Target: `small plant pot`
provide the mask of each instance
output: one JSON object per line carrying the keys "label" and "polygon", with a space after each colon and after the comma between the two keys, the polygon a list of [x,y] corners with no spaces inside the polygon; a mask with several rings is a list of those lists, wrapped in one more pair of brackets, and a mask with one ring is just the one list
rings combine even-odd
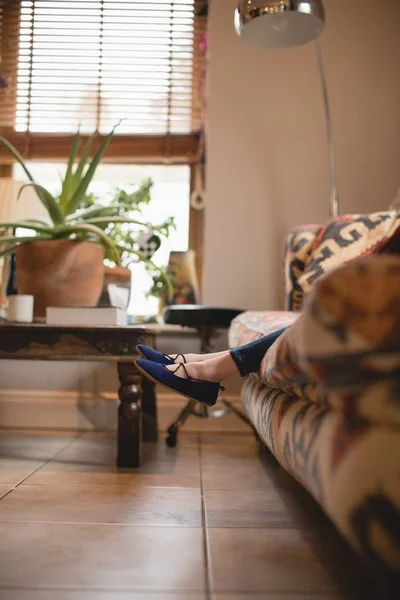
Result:
{"label": "small plant pot", "polygon": [[120,308],[127,309],[129,304],[131,292],[131,279],[132,273],[127,267],[117,266],[112,267],[104,267],[104,281],[102,293],[99,302],[99,306],[117,306]]}
{"label": "small plant pot", "polygon": [[57,240],[27,242],[18,247],[16,254],[16,274],[18,293],[34,296],[34,317],[43,317],[46,313],[46,307],[50,306],[79,307],[87,307],[96,306],[102,292],[104,275],[104,267],[103,263],[104,253],[103,249],[99,244],[83,241]]}
{"label": "small plant pot", "polygon": [[104,266],[104,285],[115,284],[124,286],[130,286],[131,280],[131,271],[127,267],[117,266],[110,267]]}

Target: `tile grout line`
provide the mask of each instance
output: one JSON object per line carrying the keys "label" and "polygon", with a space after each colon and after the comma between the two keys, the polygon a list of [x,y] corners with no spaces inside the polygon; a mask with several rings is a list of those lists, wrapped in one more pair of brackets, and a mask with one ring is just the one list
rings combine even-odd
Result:
{"label": "tile grout line", "polygon": [[152,597],[167,594],[171,596],[177,594],[182,594],[189,597],[192,596],[198,597],[203,593],[198,590],[190,589],[179,590],[169,589],[156,589],[129,587],[98,587],[92,588],[77,586],[72,586],[64,585],[58,586],[48,585],[44,587],[35,586],[29,587],[16,585],[3,587],[0,582],[0,590],[12,591],[41,592],[86,592],[93,593],[97,592],[104,593],[113,593],[113,600],[115,595],[132,593]]}
{"label": "tile grout line", "polygon": [[0,498],[0,502],[9,495],[16,489],[20,486],[32,476],[44,467],[51,462],[65,450],[69,448],[75,441],[82,436],[76,436],[61,448],[50,458],[44,461],[35,469],[34,469],[27,475],[15,484],[9,484],[13,487]]}
{"label": "tile grout line", "polygon": [[88,527],[94,526],[99,527],[129,527],[138,529],[142,528],[187,529],[199,529],[199,525],[178,525],[174,523],[170,524],[154,523],[139,523],[109,522],[100,522],[92,521],[94,522],[78,521],[36,521],[6,520],[7,521],[0,520],[0,524],[15,524],[38,525],[50,525]]}
{"label": "tile grout line", "polygon": [[[174,528],[199,529],[199,525],[181,524],[172,523],[168,524],[160,523],[113,522],[81,521],[70,521],[66,520],[62,521],[28,520],[9,519],[5,520],[0,519],[0,524],[19,524],[42,525],[81,526],[90,526],[95,525],[101,527],[114,527],[157,528]],[[261,526],[257,525],[240,527],[236,526],[214,525],[206,529],[232,530],[245,530],[261,529],[265,531],[273,530],[277,529],[287,531],[299,531],[302,527]],[[313,532],[318,532],[323,528],[317,527],[310,530]],[[9,490],[0,500],[5,498],[12,490]],[[207,528],[202,525],[202,529]]]}
{"label": "tile grout line", "polygon": [[[190,490],[200,490],[200,486],[167,485],[165,484],[161,485],[140,483],[113,484],[95,483],[90,484],[84,483],[54,483],[50,482],[46,483],[40,482],[36,482],[32,483],[27,483],[26,485],[34,487],[34,486],[39,487],[39,486],[46,487],[65,487],[72,488],[70,487],[100,488],[104,489],[113,488],[124,488],[133,489],[147,487],[145,488],[158,489]],[[5,483],[0,485],[14,485]],[[67,470],[62,473],[69,473]]]}
{"label": "tile grout line", "polygon": [[199,433],[198,438],[198,455],[199,459],[200,481],[201,509],[203,540],[203,550],[205,565],[205,573],[206,595],[206,600],[211,600],[211,580],[210,567],[209,544],[206,515],[205,498],[204,489],[201,442],[201,436]]}
{"label": "tile grout line", "polygon": [[114,595],[132,593],[152,597],[167,594],[172,597],[172,594],[183,594],[186,598],[191,596],[198,597],[203,594],[199,590],[191,589],[178,590],[170,589],[157,589],[122,587],[98,587],[92,588],[76,586],[51,586],[41,587],[35,586],[31,587],[17,586],[7,586],[3,587],[0,582],[0,591],[37,591],[41,592],[45,591],[66,592],[112,593],[114,599]]}

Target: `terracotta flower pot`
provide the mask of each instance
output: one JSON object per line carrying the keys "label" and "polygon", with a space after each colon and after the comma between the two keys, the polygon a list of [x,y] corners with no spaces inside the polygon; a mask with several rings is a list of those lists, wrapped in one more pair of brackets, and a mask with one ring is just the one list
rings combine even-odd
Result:
{"label": "terracotta flower pot", "polygon": [[104,255],[103,248],[97,244],[84,241],[80,242],[68,240],[48,240],[27,242],[18,247],[16,259],[16,274],[18,293],[33,295],[35,299],[34,306],[34,316],[39,317],[45,316],[47,306],[96,306],[102,292],[104,273],[103,259]]}

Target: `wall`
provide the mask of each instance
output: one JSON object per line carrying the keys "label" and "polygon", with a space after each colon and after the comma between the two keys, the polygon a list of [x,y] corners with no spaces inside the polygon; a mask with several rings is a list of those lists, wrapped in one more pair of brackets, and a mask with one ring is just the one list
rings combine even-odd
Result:
{"label": "wall", "polygon": [[[322,222],[328,218],[329,183],[325,126],[319,78],[312,45],[278,51],[268,51],[244,44],[236,35],[233,28],[233,15],[237,0],[212,0],[211,5],[208,104],[208,169],[204,279],[204,299],[206,303],[256,309],[272,309],[282,306],[282,253],[285,234],[293,225],[309,222]],[[400,0],[388,0],[384,3],[373,0],[325,0],[326,26],[320,40],[329,88],[336,146],[341,212],[367,212],[386,209],[395,196],[400,180]]]}

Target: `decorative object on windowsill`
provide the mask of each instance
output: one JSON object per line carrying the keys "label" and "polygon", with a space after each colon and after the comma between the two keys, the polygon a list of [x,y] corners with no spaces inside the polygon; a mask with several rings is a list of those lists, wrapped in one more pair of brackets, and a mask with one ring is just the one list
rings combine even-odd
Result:
{"label": "decorative object on windowsill", "polygon": [[190,202],[190,204],[191,208],[197,211],[201,211],[204,210],[205,206],[205,197],[204,193],[194,190],[191,195]]}
{"label": "decorative object on windowsill", "polygon": [[34,297],[30,295],[23,295],[15,294],[8,297],[8,305],[7,318],[9,322],[30,323],[33,321]]}
{"label": "decorative object on windowsill", "polygon": [[[194,167],[194,174],[191,201],[191,207],[199,211],[203,210],[205,206],[205,199],[206,159],[206,67],[200,73],[199,81],[198,85],[199,93],[201,116],[201,126],[198,133],[199,141],[196,159]],[[207,63],[208,40],[207,21],[205,21],[202,28],[202,34],[198,44],[198,48],[201,54],[205,55]],[[208,17],[209,2],[206,0],[196,12],[196,17]]]}
{"label": "decorative object on windowsill", "polygon": [[[27,219],[11,222],[0,222],[0,229],[4,231],[4,235],[0,234],[0,257],[16,251],[16,279],[19,293],[35,296],[35,317],[43,317],[47,306],[96,306],[102,292],[104,277],[104,257],[111,259],[117,265],[121,264],[124,253],[135,254],[147,264],[151,263],[140,251],[136,251],[133,246],[119,243],[115,230],[124,224],[131,224],[146,229],[146,224],[130,217],[123,202],[105,206],[97,204],[87,207],[87,191],[116,127],[102,140],[91,161],[91,151],[98,137],[95,132],[82,147],[79,131],[74,137],[65,177],[62,181],[60,194],[56,197],[34,180],[21,155],[6,139],[0,136],[0,143],[7,147],[14,159],[20,163],[30,181],[20,188],[19,196],[26,187],[32,187],[47,211],[49,219]],[[31,231],[29,236],[6,235],[7,230],[21,228]]]}
{"label": "decorative object on windowsill", "polygon": [[195,251],[191,250],[185,251],[171,251],[167,269],[167,273],[171,280],[173,290],[171,299],[165,296],[161,298],[160,307],[161,309],[168,305],[185,304],[200,304],[198,280],[197,280],[195,259],[196,255]]}
{"label": "decorative object on windowsill", "polygon": [[6,287],[6,294],[7,298],[10,296],[18,294],[17,284],[16,279],[16,253],[12,252],[9,256],[8,273],[8,279]]}
{"label": "decorative object on windowsill", "polygon": [[[25,192],[23,198],[17,203],[16,199],[20,188],[23,183],[14,180],[10,177],[0,177],[0,222],[13,222],[22,219],[28,218],[36,214],[37,216],[41,214],[42,205],[38,201],[35,193],[32,189]],[[13,280],[15,280],[15,252],[13,257],[10,262],[10,256],[0,256],[0,306],[6,307],[7,303],[7,287],[10,283],[10,270],[13,270]],[[11,228],[7,234],[14,235],[14,230]],[[16,281],[13,281],[13,285],[16,286]],[[2,248],[2,244],[0,244],[0,252]]]}
{"label": "decorative object on windowsill", "polygon": [[140,235],[137,239],[139,246],[140,251],[146,258],[150,260],[161,245],[161,238],[154,233],[152,225],[148,223],[148,231]]}
{"label": "decorative object on windowsill", "polygon": [[303,44],[313,41],[320,76],[324,106],[328,143],[331,192],[329,206],[331,218],[338,216],[339,212],[334,145],[330,108],[322,56],[318,40],[325,23],[325,13],[322,0],[240,0],[235,15],[235,28],[238,35],[246,42],[270,49],[281,49]]}
{"label": "decorative object on windowsill", "polygon": [[191,207],[196,210],[204,210],[205,206],[205,186],[206,164],[206,145],[205,126],[202,126],[199,135],[199,143],[195,167],[194,167],[193,190],[191,196]]}

